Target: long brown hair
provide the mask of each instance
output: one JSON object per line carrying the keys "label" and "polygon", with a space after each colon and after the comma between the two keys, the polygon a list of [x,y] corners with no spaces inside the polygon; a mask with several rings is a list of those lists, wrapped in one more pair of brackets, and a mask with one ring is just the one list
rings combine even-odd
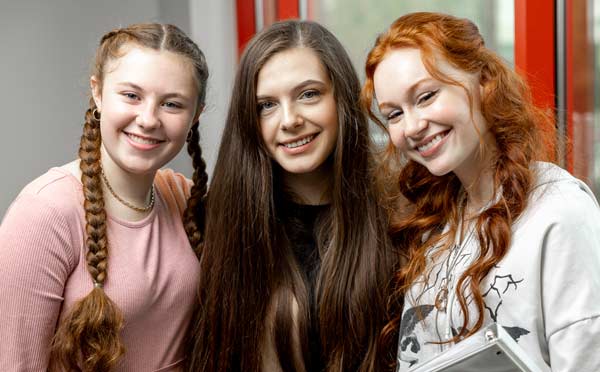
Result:
{"label": "long brown hair", "polygon": [[[87,267],[95,286],[87,296],[76,302],[58,326],[53,339],[50,364],[54,370],[110,371],[125,351],[119,335],[123,324],[123,316],[115,303],[111,301],[102,288],[107,278],[109,247],[106,231],[106,215],[100,177],[101,166],[100,157],[100,122],[94,101],[90,98],[90,106],[85,115],[85,122],[79,148],[81,179],[83,186],[86,227]],[[109,61],[119,58],[126,53],[126,48],[135,45],[156,50],[167,50],[188,58],[194,67],[194,74],[198,87],[198,111],[204,106],[208,70],[204,56],[196,44],[175,26],[150,23],[133,25],[111,31],[102,37],[97,50],[92,72],[102,86],[106,66]],[[198,122],[194,122],[188,137],[188,152],[192,156],[194,168],[193,185],[187,209],[184,213],[184,226],[193,247],[200,241],[203,222],[203,202],[206,192],[207,177],[199,143]]]}
{"label": "long brown hair", "polygon": [[[470,21],[443,14],[419,12],[402,16],[393,23],[388,30],[378,37],[368,56],[366,64],[366,79],[360,100],[373,119],[381,123],[371,107],[374,99],[373,76],[378,65],[392,49],[406,47],[420,49],[425,68],[435,78],[446,83],[461,85],[437,69],[437,60],[441,58],[457,68],[470,73],[480,73],[480,83],[483,88],[481,110],[497,146],[493,167],[494,191],[502,190],[497,201],[476,217],[476,230],[481,252],[478,257],[458,280],[457,295],[464,318],[462,327],[453,341],[472,334],[482,327],[484,303],[479,285],[488,273],[507,253],[511,240],[511,225],[524,211],[534,178],[530,165],[535,160],[554,160],[555,142],[553,121],[550,116],[534,106],[528,87],[495,53],[486,48],[477,27]],[[426,250],[435,243],[443,240],[449,241],[457,232],[461,183],[453,173],[438,177],[431,174],[424,166],[409,160],[397,175],[396,182],[400,191],[413,205],[408,215],[402,210],[403,216],[392,223],[391,234],[409,263],[396,272],[395,292],[390,301],[390,311],[394,316],[382,335],[383,344],[394,341],[399,327],[401,300],[405,293],[426,270]],[[467,329],[470,318],[467,308],[466,291],[471,291],[477,310],[476,320],[472,329]],[[452,228],[445,234],[440,233],[440,227],[450,221]],[[431,232],[426,242],[421,240],[424,232]]]}
{"label": "long brown hair", "polygon": [[[279,363],[285,371],[309,369],[307,326],[310,322],[305,284],[279,218],[284,191],[277,170],[266,149],[260,134],[256,95],[257,77],[264,64],[277,53],[296,47],[309,48],[316,53],[330,77],[337,106],[339,131],[335,149],[332,156],[331,210],[320,224],[316,238],[321,260],[317,281],[318,324],[324,360],[329,371],[361,371],[374,370],[378,360],[377,337],[385,322],[385,289],[392,272],[385,215],[378,205],[371,178],[372,160],[367,118],[359,106],[360,85],[349,58],[339,41],[324,27],[314,22],[289,20],[274,24],[256,35],[246,48],[237,72],[225,128],[207,202],[207,220],[205,241],[201,253],[200,304],[192,334],[191,371],[256,371],[260,369],[267,316],[275,303],[274,330],[273,337]],[[291,342],[294,326],[298,330],[303,360],[298,361]],[[293,301],[298,304],[298,319],[292,316]]]}

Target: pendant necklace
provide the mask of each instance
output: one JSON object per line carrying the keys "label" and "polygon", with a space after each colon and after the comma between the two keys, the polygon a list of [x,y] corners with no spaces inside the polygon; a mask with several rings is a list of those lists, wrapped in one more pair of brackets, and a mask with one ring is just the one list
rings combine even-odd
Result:
{"label": "pendant necklace", "polygon": [[[434,305],[437,310],[442,312],[446,312],[448,304],[449,291],[453,289],[451,283],[456,275],[455,271],[458,265],[464,249],[472,237],[474,232],[474,228],[472,229],[468,229],[468,234],[460,241],[455,243],[449,251],[448,255],[444,261],[443,265],[445,266],[445,276],[442,280],[442,283],[435,297]],[[458,227],[462,235],[462,230],[464,223],[464,215]]]}

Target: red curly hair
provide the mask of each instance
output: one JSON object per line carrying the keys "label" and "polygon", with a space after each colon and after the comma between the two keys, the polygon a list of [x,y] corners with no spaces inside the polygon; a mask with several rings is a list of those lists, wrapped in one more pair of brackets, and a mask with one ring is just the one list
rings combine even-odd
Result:
{"label": "red curly hair", "polygon": [[[460,278],[457,284],[457,295],[464,318],[459,334],[452,341],[469,336],[482,327],[484,303],[479,285],[489,272],[506,255],[511,243],[511,225],[525,210],[534,179],[530,164],[536,160],[554,161],[556,141],[553,117],[534,106],[528,86],[503,60],[485,46],[477,26],[470,21],[443,14],[419,12],[400,17],[378,38],[368,56],[365,69],[366,79],[361,95],[361,105],[377,123],[384,126],[373,109],[374,93],[373,76],[378,65],[393,50],[399,48],[416,48],[420,50],[424,66],[432,77],[448,84],[462,85],[442,73],[437,67],[438,60],[443,59],[455,67],[468,73],[479,73],[482,88],[481,111],[497,146],[497,153],[492,163],[494,191],[503,190],[495,203],[477,216],[475,222],[481,253]],[[395,275],[395,291],[388,304],[391,320],[383,330],[380,341],[384,344],[396,342],[404,294],[426,271],[426,250],[438,242],[445,242],[446,248],[456,235],[460,217],[459,207],[462,184],[453,172],[443,176],[434,176],[423,166],[408,159],[395,176],[396,190],[412,204],[405,210],[396,210],[392,218],[390,233],[406,263]],[[471,292],[477,310],[477,314],[468,314],[466,292]],[[451,227],[448,232],[442,234],[441,227],[449,223]],[[477,318],[474,327],[466,329],[472,318]],[[424,242],[421,238],[426,231],[430,233]]]}

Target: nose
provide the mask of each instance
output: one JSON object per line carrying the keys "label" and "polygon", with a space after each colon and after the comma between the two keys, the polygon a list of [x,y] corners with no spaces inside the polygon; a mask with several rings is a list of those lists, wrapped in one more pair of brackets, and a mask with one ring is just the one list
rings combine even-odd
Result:
{"label": "nose", "polygon": [[150,130],[160,126],[160,120],[157,114],[157,105],[151,102],[148,102],[141,106],[136,118],[136,123],[140,126],[147,130]]}
{"label": "nose", "polygon": [[405,113],[404,124],[404,135],[408,138],[418,138],[423,135],[428,126],[428,120],[427,120],[416,113]]}
{"label": "nose", "polygon": [[289,103],[285,104],[285,102],[282,106],[281,128],[284,130],[289,130],[294,129],[302,125],[303,121],[301,114],[299,113],[297,109],[293,104]]}
{"label": "nose", "polygon": [[429,124],[428,120],[419,116],[409,112],[405,112],[404,117],[401,123],[393,124],[389,125],[388,130],[391,141],[396,147],[402,150],[406,150],[409,145],[408,140],[417,141],[424,136]]}

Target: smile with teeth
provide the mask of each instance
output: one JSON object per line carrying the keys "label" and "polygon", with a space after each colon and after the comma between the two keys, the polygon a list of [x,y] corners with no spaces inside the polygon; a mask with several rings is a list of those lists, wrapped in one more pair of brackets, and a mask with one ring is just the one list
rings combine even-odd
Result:
{"label": "smile with teeth", "polygon": [[449,132],[444,132],[435,136],[432,140],[425,144],[417,147],[418,152],[424,152],[428,150],[441,141],[448,133]]}
{"label": "smile with teeth", "polygon": [[131,133],[124,133],[133,141],[137,143],[150,145],[157,144],[163,142],[163,141],[141,137]]}
{"label": "smile with teeth", "polygon": [[294,148],[304,145],[312,141],[316,136],[317,135],[313,134],[302,139],[294,142],[283,144],[286,147],[291,149]]}

